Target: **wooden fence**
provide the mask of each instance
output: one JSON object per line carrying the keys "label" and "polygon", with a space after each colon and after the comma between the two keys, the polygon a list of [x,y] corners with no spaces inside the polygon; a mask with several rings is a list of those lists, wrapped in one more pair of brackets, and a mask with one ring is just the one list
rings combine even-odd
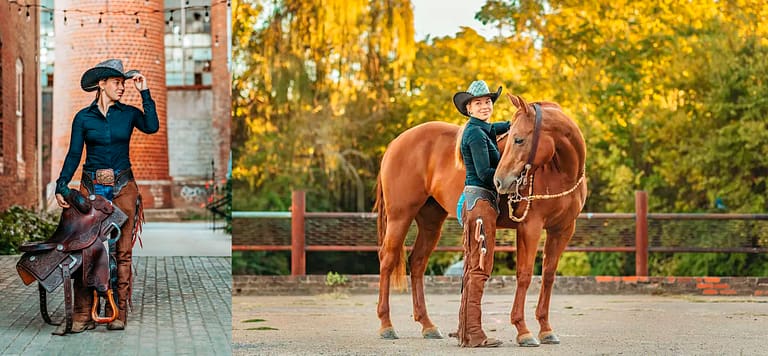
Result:
{"label": "wooden fence", "polygon": [[[595,252],[622,252],[635,254],[636,276],[648,276],[648,266],[649,252],[717,252],[768,253],[768,214],[655,213],[648,213],[647,193],[638,190],[635,196],[635,213],[581,213],[578,218],[576,231],[566,251]],[[306,251],[377,251],[376,213],[307,212],[305,192],[296,190],[292,195],[292,207],[290,212],[233,212],[233,251],[291,251],[291,275],[306,275]],[[462,251],[460,239],[461,229],[455,221],[448,220],[444,223],[441,240],[435,251]],[[514,230],[497,230],[497,251],[512,252],[516,250]],[[411,246],[416,233],[414,222],[405,245]]]}

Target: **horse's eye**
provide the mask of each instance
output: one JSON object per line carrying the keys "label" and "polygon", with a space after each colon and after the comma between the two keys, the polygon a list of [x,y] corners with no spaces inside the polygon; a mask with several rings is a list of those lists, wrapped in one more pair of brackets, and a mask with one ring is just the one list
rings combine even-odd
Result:
{"label": "horse's eye", "polygon": [[515,138],[514,141],[515,144],[518,145],[522,145],[524,141],[524,139],[522,138]]}

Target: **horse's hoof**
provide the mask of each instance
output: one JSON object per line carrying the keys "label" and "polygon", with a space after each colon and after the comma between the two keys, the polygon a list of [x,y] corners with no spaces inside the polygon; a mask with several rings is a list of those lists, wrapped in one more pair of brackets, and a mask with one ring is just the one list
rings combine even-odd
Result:
{"label": "horse's hoof", "polygon": [[557,335],[552,331],[548,331],[546,332],[541,332],[539,333],[539,337],[541,344],[560,344],[560,341]]}
{"label": "horse's hoof", "polygon": [[380,334],[381,338],[386,339],[399,339],[399,338],[395,331],[393,327],[388,327],[380,330]]}
{"label": "horse's hoof", "polygon": [[444,337],[441,333],[437,327],[429,327],[431,328],[427,328],[422,331],[422,334],[425,339],[443,339]]}
{"label": "horse's hoof", "polygon": [[536,347],[540,346],[540,342],[530,333],[525,333],[527,334],[519,335],[517,338],[517,342],[519,346],[524,347]]}

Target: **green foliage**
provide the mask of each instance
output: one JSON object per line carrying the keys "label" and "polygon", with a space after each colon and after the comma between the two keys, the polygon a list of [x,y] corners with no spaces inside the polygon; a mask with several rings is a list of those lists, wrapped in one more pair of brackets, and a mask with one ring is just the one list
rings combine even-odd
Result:
{"label": "green foliage", "polygon": [[615,252],[586,252],[590,269],[590,275],[612,275],[616,276],[629,275],[634,275],[634,262],[633,255],[631,254]]}
{"label": "green foliage", "polygon": [[675,254],[652,254],[651,259],[654,262],[648,267],[654,269],[651,274],[683,276],[764,276],[768,275],[768,257],[762,254],[728,253],[677,253]]}
{"label": "green foliage", "polygon": [[14,206],[0,214],[0,255],[9,254],[17,254],[21,252],[17,249],[22,243],[30,241],[44,241],[51,237],[56,229],[58,218],[44,213],[37,213],[31,210],[18,206]]}
{"label": "green foliage", "polygon": [[559,275],[568,276],[587,276],[591,275],[591,267],[589,258],[586,252],[564,252],[561,257],[559,262],[557,271]]}
{"label": "green foliage", "polygon": [[336,272],[333,272],[329,271],[326,277],[325,285],[333,287],[336,286],[341,286],[347,283],[349,280],[347,277]]}
{"label": "green foliage", "polygon": [[281,251],[276,252],[262,251],[252,251],[250,252],[232,251],[232,275],[285,275],[290,274],[290,253]]}

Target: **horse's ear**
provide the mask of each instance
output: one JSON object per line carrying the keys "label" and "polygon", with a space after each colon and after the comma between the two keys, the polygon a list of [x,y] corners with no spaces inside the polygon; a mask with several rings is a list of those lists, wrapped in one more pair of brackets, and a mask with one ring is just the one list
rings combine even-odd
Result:
{"label": "horse's ear", "polygon": [[514,95],[507,93],[507,96],[514,106],[519,110],[522,110],[526,115],[528,112],[528,106],[524,99],[520,96]]}

